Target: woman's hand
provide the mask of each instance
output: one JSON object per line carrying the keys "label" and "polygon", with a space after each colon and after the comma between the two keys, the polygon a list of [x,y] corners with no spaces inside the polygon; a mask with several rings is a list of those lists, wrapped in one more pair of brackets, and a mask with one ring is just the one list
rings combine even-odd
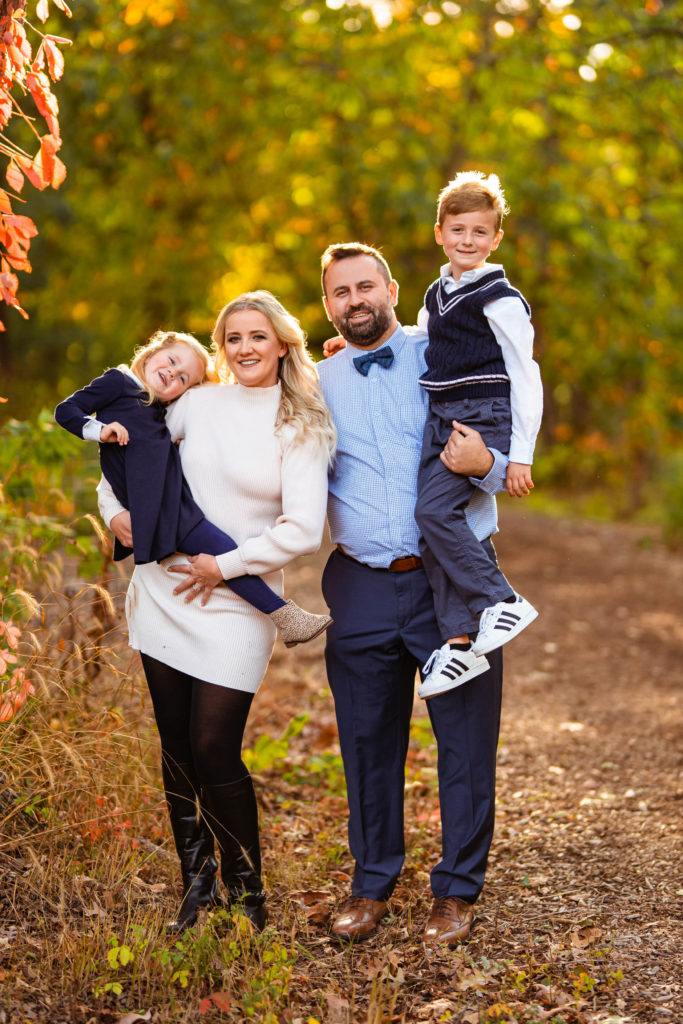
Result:
{"label": "woman's hand", "polygon": [[223,581],[215,556],[204,554],[200,554],[195,556],[189,556],[189,565],[173,565],[168,568],[169,572],[182,574],[188,577],[172,591],[176,596],[186,591],[185,603],[190,603],[202,592],[201,606],[205,606],[214,588]]}
{"label": "woman's hand", "polygon": [[110,522],[110,528],[122,545],[129,548],[133,548],[133,540],[130,511],[124,510],[113,517]]}

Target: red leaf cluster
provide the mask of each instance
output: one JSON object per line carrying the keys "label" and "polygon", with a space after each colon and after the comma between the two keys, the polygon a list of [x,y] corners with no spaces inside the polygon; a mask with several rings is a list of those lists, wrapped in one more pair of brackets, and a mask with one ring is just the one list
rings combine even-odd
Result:
{"label": "red leaf cluster", "polygon": [[[58,46],[71,44],[69,39],[36,31],[41,38],[35,57],[26,33],[23,10],[19,9],[0,21],[0,153],[9,158],[5,176],[8,186],[17,194],[23,190],[25,178],[37,189],[58,188],[66,177],[66,167],[57,155],[62,143],[58,118],[59,106],[50,84],[61,79],[64,69],[64,58]],[[9,193],[0,187],[0,300],[15,307],[22,316],[27,316],[17,300],[18,279],[12,271],[32,271],[28,255],[30,240],[38,232],[30,218],[14,214]],[[2,131],[14,115],[22,117],[34,133],[39,147],[33,156],[21,150]],[[30,96],[39,114],[44,120],[48,132],[41,135],[34,125],[34,119],[26,116],[17,99]],[[39,0],[35,12],[42,23],[49,16],[49,0]],[[71,12],[65,0],[53,0],[54,5],[71,18]]]}

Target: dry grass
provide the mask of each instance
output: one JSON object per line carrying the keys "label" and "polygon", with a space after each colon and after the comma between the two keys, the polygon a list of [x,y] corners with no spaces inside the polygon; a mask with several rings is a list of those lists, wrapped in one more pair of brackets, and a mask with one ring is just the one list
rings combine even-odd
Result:
{"label": "dry grass", "polygon": [[[116,614],[108,617],[98,592],[65,582],[62,568],[34,621],[37,651],[33,674],[38,697],[0,733],[0,767],[5,779],[0,796],[0,1021],[81,1024],[121,1020],[130,1012],[160,1024],[194,1021],[343,1022],[488,1021],[636,1024],[677,1021],[681,984],[675,899],[682,893],[676,842],[676,743],[680,717],[674,702],[673,675],[680,661],[680,641],[666,619],[683,589],[680,560],[655,547],[644,549],[637,531],[509,517],[500,547],[512,578],[544,611],[539,623],[510,649],[499,766],[499,813],[488,878],[471,943],[453,952],[426,952],[418,939],[429,908],[428,870],[438,857],[438,810],[433,746],[423,707],[416,707],[406,795],[407,861],[386,922],[368,943],[343,949],[328,936],[330,914],[349,888],[351,865],[345,842],[345,802],[331,702],[325,683],[321,640],[291,653],[277,647],[268,678],[254,705],[248,737],[262,810],[265,873],[272,924],[258,937],[243,919],[219,912],[174,944],[162,932],[178,897],[176,869],[158,776],[158,744],[137,660],[127,649],[120,621],[122,579],[111,584]],[[288,574],[290,593],[309,607],[319,606],[320,556],[301,563]],[[646,622],[631,617],[645,586],[651,596]],[[616,620],[633,632],[615,646],[605,630]],[[310,716],[287,742],[276,743],[296,714]],[[521,554],[543,547],[543,570],[528,565]],[[630,655],[627,667],[616,669],[615,653]],[[576,640],[597,638],[577,651]]]}

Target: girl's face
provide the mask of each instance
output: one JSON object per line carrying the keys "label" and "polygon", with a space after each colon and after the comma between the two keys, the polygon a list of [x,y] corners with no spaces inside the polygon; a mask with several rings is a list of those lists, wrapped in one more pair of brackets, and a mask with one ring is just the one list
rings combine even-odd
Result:
{"label": "girl's face", "polygon": [[244,386],[265,388],[275,386],[278,381],[279,358],[286,354],[287,346],[280,341],[270,321],[266,315],[257,310],[248,309],[234,312],[227,319],[225,325],[224,348],[227,366],[238,382]]}
{"label": "girl's face", "polygon": [[200,382],[204,376],[204,367],[200,358],[189,346],[180,341],[152,353],[145,362],[143,370],[144,382],[157,399],[166,403],[175,400],[190,387]]}

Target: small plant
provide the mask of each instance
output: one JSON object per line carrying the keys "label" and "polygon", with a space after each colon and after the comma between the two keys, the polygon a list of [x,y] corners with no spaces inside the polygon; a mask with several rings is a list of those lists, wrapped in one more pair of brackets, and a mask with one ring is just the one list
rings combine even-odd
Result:
{"label": "small plant", "polygon": [[295,716],[278,739],[273,739],[268,733],[260,736],[253,748],[244,750],[243,759],[250,772],[259,773],[265,771],[278,761],[282,760],[288,756],[291,739],[300,733],[308,721],[309,715],[305,712]]}
{"label": "small plant", "polygon": [[18,648],[21,633],[20,629],[10,621],[0,621],[0,722],[4,723],[10,721],[27,701],[28,697],[34,695],[34,687],[26,675],[26,666],[20,663]]}

